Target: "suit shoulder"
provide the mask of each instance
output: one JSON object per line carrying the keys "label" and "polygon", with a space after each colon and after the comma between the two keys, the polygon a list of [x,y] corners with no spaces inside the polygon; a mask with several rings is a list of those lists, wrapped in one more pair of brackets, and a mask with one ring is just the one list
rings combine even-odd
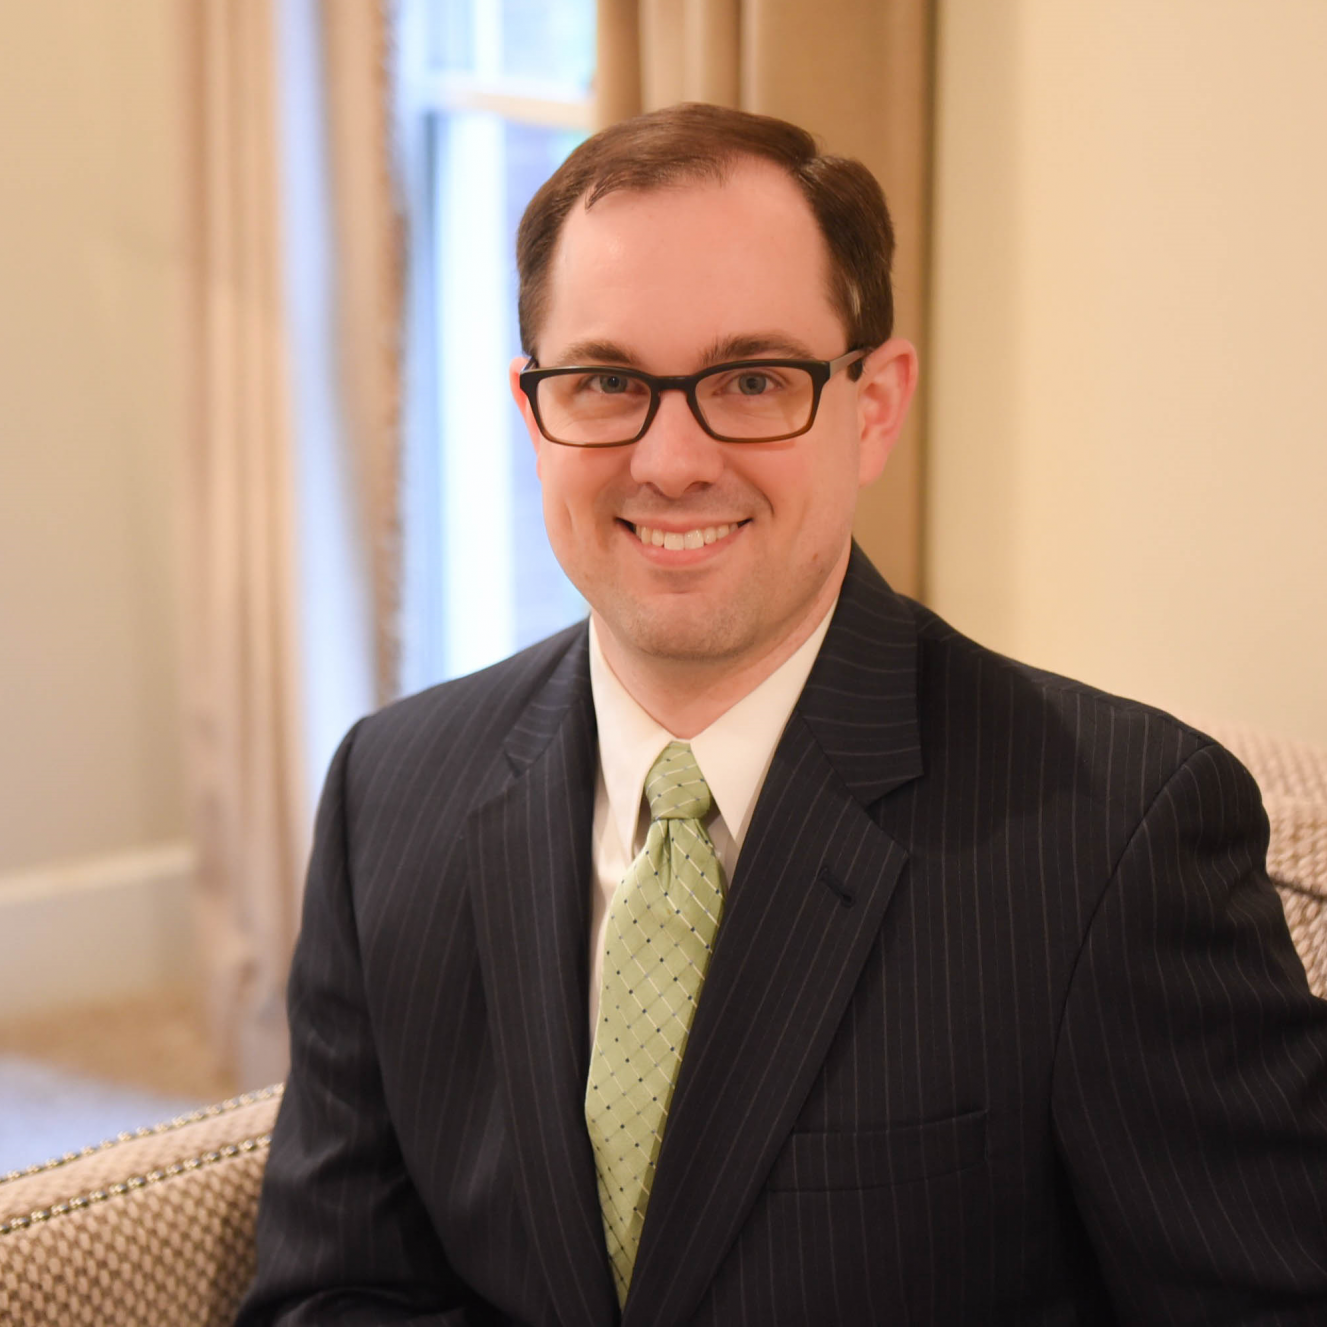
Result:
{"label": "suit shoulder", "polygon": [[462,760],[469,767],[468,779],[477,784],[485,767],[501,756],[505,739],[554,675],[586,651],[587,626],[583,621],[541,641],[494,665],[402,698],[360,721],[353,731],[352,769],[387,762],[402,767],[413,758],[431,763],[444,758],[455,769]]}
{"label": "suit shoulder", "polygon": [[1177,769],[1208,747],[1216,757],[1238,764],[1206,734],[1161,709],[1007,657],[967,637],[926,607],[910,602],[918,628],[918,691],[924,726],[942,724],[941,713],[960,713],[974,738],[983,725],[991,743],[1007,742],[1012,755],[1041,760],[1074,752],[1078,760],[1111,771],[1116,777],[1137,780],[1143,767],[1153,792]]}

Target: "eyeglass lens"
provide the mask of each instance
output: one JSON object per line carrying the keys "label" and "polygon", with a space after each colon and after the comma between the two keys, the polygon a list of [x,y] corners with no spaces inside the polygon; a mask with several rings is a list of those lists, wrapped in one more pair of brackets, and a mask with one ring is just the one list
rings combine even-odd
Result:
{"label": "eyeglass lens", "polygon": [[[815,395],[813,378],[807,370],[787,367],[751,367],[722,370],[702,377],[696,387],[696,402],[707,427],[720,437],[750,441],[773,439],[800,432],[809,424]],[[569,443],[602,445],[630,440],[639,433],[649,410],[651,395],[649,384],[626,372],[603,371],[594,373],[557,375],[539,381],[538,406],[544,428],[550,437]]]}

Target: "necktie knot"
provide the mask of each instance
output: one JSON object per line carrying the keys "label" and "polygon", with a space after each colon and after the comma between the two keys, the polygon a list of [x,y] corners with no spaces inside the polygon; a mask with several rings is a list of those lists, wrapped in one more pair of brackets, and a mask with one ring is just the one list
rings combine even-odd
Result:
{"label": "necktie knot", "polygon": [[646,778],[645,791],[652,820],[671,819],[703,819],[711,808],[712,800],[709,788],[688,744],[683,742],[671,742],[661,753]]}

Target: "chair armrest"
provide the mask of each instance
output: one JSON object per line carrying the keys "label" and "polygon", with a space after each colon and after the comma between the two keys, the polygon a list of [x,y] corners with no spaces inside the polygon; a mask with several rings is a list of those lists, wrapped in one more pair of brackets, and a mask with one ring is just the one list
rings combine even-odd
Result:
{"label": "chair armrest", "polygon": [[1241,760],[1259,784],[1271,829],[1267,860],[1268,873],[1279,891],[1293,941],[1306,969],[1311,990],[1321,998],[1327,998],[1327,751],[1303,742],[1278,737],[1252,725],[1226,722],[1204,723],[1196,723]]}
{"label": "chair armrest", "polygon": [[189,1327],[230,1323],[254,1270],[253,1231],[264,1165],[281,1091],[279,1086],[244,1096],[0,1179],[0,1321],[26,1324],[132,1324],[136,1327]]}

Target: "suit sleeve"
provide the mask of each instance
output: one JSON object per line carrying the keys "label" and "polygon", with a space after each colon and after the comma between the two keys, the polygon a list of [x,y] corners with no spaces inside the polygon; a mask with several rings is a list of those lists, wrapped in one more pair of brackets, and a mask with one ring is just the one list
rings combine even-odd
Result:
{"label": "suit sleeve", "polygon": [[1198,750],[1166,782],[1126,847],[1088,929],[1067,999],[1057,1048],[1052,1107],[1056,1142],[1122,1321],[1132,1323],[1327,1324],[1327,1003],[1311,996],[1276,894],[1263,872],[1268,827],[1256,786],[1245,770],[1218,746]]}
{"label": "suit sleeve", "polygon": [[239,1327],[267,1324],[427,1324],[454,1327],[470,1322],[464,1289],[450,1271],[425,1210],[407,1174],[384,1099],[373,1034],[366,1007],[348,868],[347,778],[355,735],[353,729],[332,761],[319,809],[304,902],[303,920],[288,990],[292,1066],[273,1135],[257,1219],[257,1277],[239,1314]]}

